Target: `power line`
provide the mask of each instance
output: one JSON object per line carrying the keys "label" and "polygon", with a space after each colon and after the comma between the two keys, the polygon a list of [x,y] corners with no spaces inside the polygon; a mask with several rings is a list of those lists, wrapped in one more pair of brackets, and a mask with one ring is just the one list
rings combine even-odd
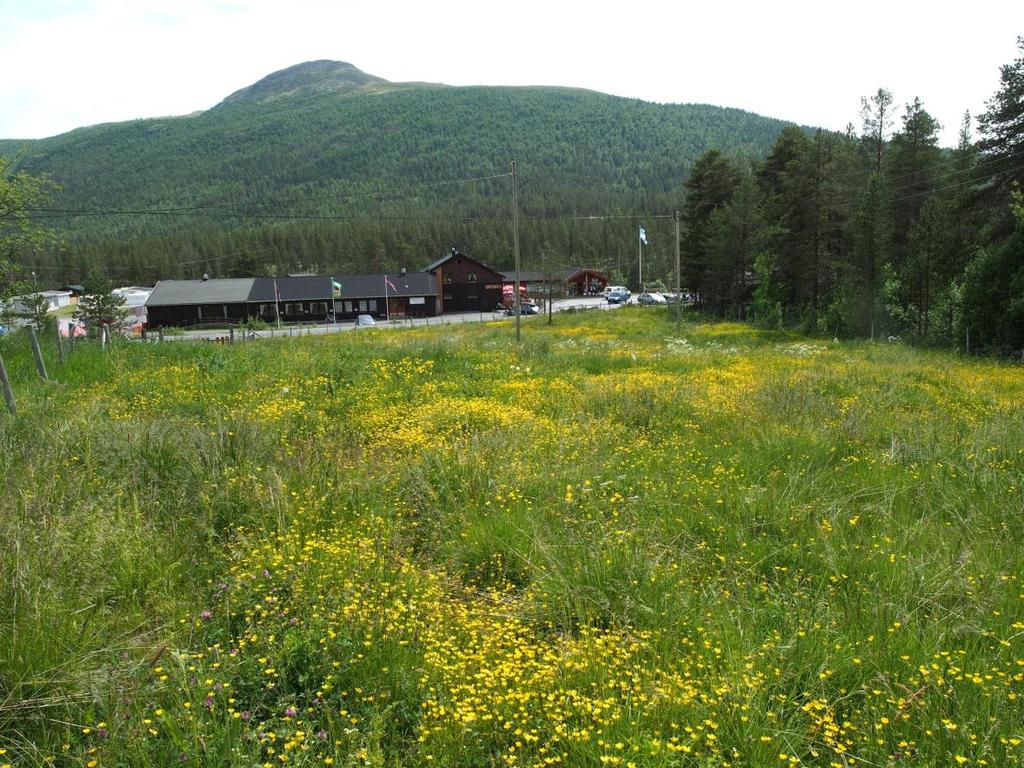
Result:
{"label": "power line", "polygon": [[[50,213],[63,215],[44,218],[58,218],[76,216],[100,216],[121,214],[128,215],[203,215],[205,211],[222,210],[247,211],[251,209],[271,205],[279,205],[327,200],[339,201],[363,198],[373,198],[380,202],[395,201],[419,196],[419,191],[398,195],[375,191],[363,193],[311,195],[273,200],[256,201],[247,203],[225,203],[137,210],[69,209],[42,207],[26,209],[35,213]],[[509,177],[511,173],[505,172],[491,175],[446,180],[421,184],[420,189],[431,189],[455,185],[475,183]],[[260,215],[271,216],[275,214],[242,214],[237,215]]]}

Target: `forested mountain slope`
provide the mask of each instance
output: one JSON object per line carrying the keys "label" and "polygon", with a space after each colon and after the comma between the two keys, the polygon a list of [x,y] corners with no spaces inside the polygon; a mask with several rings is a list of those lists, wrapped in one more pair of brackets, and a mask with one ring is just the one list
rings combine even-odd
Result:
{"label": "forested mountain slope", "polygon": [[344,63],[318,61],[285,69],[233,94],[211,110],[190,115],[92,126],[40,141],[0,141],[0,154],[15,158],[15,168],[50,175],[63,186],[52,203],[52,223],[65,238],[65,254],[50,254],[48,268],[72,273],[101,262],[143,281],[179,271],[182,261],[226,273],[233,250],[249,252],[249,262],[346,268],[416,265],[455,238],[501,265],[507,257],[510,184],[507,178],[451,184],[446,182],[504,174],[513,158],[519,162],[526,247],[533,251],[557,251],[560,262],[610,258],[608,250],[630,252],[634,224],[602,233],[602,226],[572,224],[571,216],[599,213],[641,214],[678,208],[689,165],[710,147],[763,157],[786,123],[738,110],[701,105],[661,105],[576,89],[545,87],[457,87],[420,83],[390,83]]}

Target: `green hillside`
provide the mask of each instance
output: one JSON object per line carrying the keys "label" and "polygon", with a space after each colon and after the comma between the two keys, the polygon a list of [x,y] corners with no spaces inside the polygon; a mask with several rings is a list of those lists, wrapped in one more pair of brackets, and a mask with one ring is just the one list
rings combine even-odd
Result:
{"label": "green hillside", "polygon": [[[0,153],[15,158],[17,168],[50,175],[64,186],[51,207],[65,211],[89,211],[88,215],[55,214],[52,220],[67,240],[67,255],[50,257],[49,268],[75,271],[100,259],[147,279],[176,269],[178,262],[242,250],[256,253],[256,261],[312,262],[340,268],[419,263],[458,236],[461,244],[500,264],[508,255],[509,182],[506,178],[450,185],[441,182],[503,173],[512,158],[520,161],[526,248],[538,251],[548,242],[565,259],[604,258],[609,250],[629,253],[635,227],[624,224],[609,234],[590,224],[574,236],[571,225],[551,218],[597,213],[666,211],[678,206],[689,164],[709,148],[764,156],[786,123],[737,110],[701,105],[661,105],[576,89],[543,87],[457,87],[417,83],[392,84],[339,62],[310,62],[278,72],[231,95],[213,109],[192,115],[92,126],[40,141],[0,141]],[[111,215],[110,210],[150,212]]]}

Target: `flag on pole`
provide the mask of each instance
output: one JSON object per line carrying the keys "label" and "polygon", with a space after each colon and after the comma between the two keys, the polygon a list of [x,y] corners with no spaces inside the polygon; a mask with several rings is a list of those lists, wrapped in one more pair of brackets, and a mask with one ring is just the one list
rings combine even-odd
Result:
{"label": "flag on pole", "polygon": [[384,281],[387,287],[388,287],[393,291],[397,292],[397,287],[390,281],[386,275],[384,277]]}
{"label": "flag on pole", "polygon": [[335,282],[332,277],[332,297],[336,299],[337,298],[341,298],[342,285],[336,281]]}
{"label": "flag on pole", "polygon": [[645,245],[647,244],[647,238],[646,231],[644,227],[639,227],[639,237],[640,241]]}

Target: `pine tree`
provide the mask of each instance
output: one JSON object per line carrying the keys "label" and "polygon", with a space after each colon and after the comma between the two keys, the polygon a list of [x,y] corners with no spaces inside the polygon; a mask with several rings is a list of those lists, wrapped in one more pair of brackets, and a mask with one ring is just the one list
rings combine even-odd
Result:
{"label": "pine tree", "polygon": [[105,274],[95,274],[90,277],[85,286],[85,290],[74,313],[75,320],[95,331],[104,326],[116,331],[121,330],[127,318],[127,313],[124,307],[125,301],[124,297],[113,294],[113,284]]}
{"label": "pine tree", "polygon": [[861,113],[863,130],[862,135],[862,141],[872,157],[873,169],[876,174],[881,172],[887,132],[892,123],[891,108],[893,100],[893,93],[883,88],[879,88],[875,94],[870,97],[862,97],[861,104]]}
{"label": "pine tree", "polygon": [[1001,67],[1000,87],[987,104],[987,111],[979,117],[980,132],[984,138],[978,144],[984,157],[986,173],[994,180],[994,188],[1005,203],[1014,182],[1024,187],[1024,37],[1018,37],[1018,45],[1022,56],[1011,63]]}

